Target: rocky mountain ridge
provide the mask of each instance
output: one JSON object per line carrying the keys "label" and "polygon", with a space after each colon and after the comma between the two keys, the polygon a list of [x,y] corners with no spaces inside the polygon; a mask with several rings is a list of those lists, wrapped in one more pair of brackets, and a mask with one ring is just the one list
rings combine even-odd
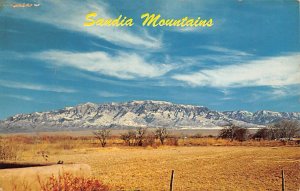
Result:
{"label": "rocky mountain ridge", "polygon": [[88,128],[111,127],[119,128],[126,127],[135,127],[139,126],[152,127],[185,128],[216,128],[233,123],[248,127],[255,127],[259,125],[265,125],[279,121],[283,119],[300,120],[300,112],[287,112],[259,111],[254,113],[246,111],[230,111],[220,112],[211,110],[206,107],[202,106],[175,104],[168,102],[147,100],[145,101],[133,101],[121,103],[109,103],[103,104],[87,103],[78,105],[74,107],[67,107],[61,110],[45,112],[37,112],[29,114],[19,114],[8,118],[0,122],[0,130],[4,131],[12,129],[20,130],[29,129],[41,129],[45,128],[52,129],[61,129],[68,128],[73,129]]}

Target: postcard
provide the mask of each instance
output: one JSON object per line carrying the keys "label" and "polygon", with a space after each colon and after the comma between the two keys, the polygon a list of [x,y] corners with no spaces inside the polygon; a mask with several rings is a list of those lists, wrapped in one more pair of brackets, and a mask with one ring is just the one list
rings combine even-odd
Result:
{"label": "postcard", "polygon": [[299,0],[95,0],[0,0],[0,191],[52,190],[72,191],[76,190],[99,191],[117,190],[122,191],[139,190],[143,191],[254,190],[300,190],[300,164],[300,31]]}

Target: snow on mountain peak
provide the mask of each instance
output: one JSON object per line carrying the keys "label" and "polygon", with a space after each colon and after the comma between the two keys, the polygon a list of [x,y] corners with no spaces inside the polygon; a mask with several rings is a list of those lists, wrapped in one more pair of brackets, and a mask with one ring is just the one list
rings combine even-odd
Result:
{"label": "snow on mountain peak", "polygon": [[197,128],[201,127],[212,128],[227,124],[232,122],[249,126],[258,125],[265,125],[269,123],[273,123],[283,119],[300,120],[300,112],[284,112],[260,111],[254,113],[242,110],[240,111],[232,111],[220,112],[214,111],[202,106],[187,105],[181,104],[174,104],[170,102],[150,100],[137,100],[129,102],[115,103],[97,104],[89,102],[72,107],[67,107],[61,110],[45,112],[37,112],[30,114],[19,114],[2,121],[0,121],[0,130],[10,128],[26,129],[34,127],[37,128],[78,128],[101,127],[113,125],[119,127],[127,127],[140,126],[157,127],[162,126],[172,128],[179,128],[184,127]]}

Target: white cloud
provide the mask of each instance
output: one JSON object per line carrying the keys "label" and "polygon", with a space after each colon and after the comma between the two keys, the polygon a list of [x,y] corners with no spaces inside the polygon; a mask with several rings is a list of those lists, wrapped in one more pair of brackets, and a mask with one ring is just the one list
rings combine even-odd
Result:
{"label": "white cloud", "polygon": [[160,48],[162,45],[160,39],[152,36],[137,28],[135,28],[135,32],[130,32],[130,28],[114,27],[101,27],[95,26],[89,27],[83,26],[85,19],[87,13],[93,12],[97,12],[97,18],[117,18],[120,14],[112,14],[108,5],[100,1],[94,2],[78,1],[66,0],[62,3],[61,1],[57,0],[52,0],[50,1],[41,1],[40,4],[42,5],[37,8],[24,9],[21,11],[17,11],[13,9],[6,9],[11,11],[7,12],[7,16],[13,16],[17,18],[22,18],[35,21],[49,24],[62,29],[67,30],[86,33],[105,40],[115,44],[127,47],[138,48]]}
{"label": "white cloud", "polygon": [[280,86],[300,84],[300,66],[299,62],[300,58],[300,54],[295,54],[287,56],[274,57],[251,61],[247,63],[243,63],[224,66],[219,67],[211,69],[206,69],[191,73],[185,74],[177,74],[171,77],[176,80],[183,81],[192,86],[198,86],[225,87],[237,87],[260,86]]}
{"label": "white cloud", "polygon": [[97,92],[97,96],[98,95],[101,97],[109,98],[116,97],[121,97],[126,95],[118,93],[117,93],[105,91],[101,91]]}
{"label": "white cloud", "polygon": [[65,66],[74,67],[83,70],[87,71],[101,74],[116,77],[122,79],[132,79],[140,77],[149,78],[158,77],[163,75],[172,69],[172,65],[154,63],[150,63],[146,61],[143,57],[135,53],[131,53],[119,52],[115,55],[111,55],[105,52],[99,51],[95,52],[83,53],[76,53],[65,51],[52,50],[39,53],[33,55],[33,57],[41,60],[45,60],[55,65],[60,66]]}
{"label": "white cloud", "polygon": [[222,89],[218,91],[222,92],[224,95],[224,96],[228,96],[233,94],[233,92],[231,90],[227,89]]}
{"label": "white cloud", "polygon": [[219,99],[221,100],[225,100],[223,101],[232,100],[235,98],[231,97],[223,97],[221,98]]}
{"label": "white cloud", "polygon": [[17,82],[2,80],[0,80],[0,86],[5,87],[19,89],[25,89],[41,91],[45,91],[61,93],[72,93],[76,92],[76,90],[69,88],[62,87],[58,86],[47,86],[39,84],[25,83],[21,82]]}
{"label": "white cloud", "polygon": [[188,33],[198,33],[196,32],[205,33],[209,33],[213,31],[213,27],[215,26],[213,26],[209,28],[203,27],[172,27],[167,29],[173,31],[175,32]]}

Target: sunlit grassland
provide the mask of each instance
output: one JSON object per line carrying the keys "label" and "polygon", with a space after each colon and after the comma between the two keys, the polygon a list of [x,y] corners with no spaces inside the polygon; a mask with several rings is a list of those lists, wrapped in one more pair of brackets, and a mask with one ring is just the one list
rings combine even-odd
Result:
{"label": "sunlit grassland", "polygon": [[44,134],[40,135],[1,135],[1,143],[9,143],[10,151],[15,153],[15,157],[1,161],[33,162],[38,163],[57,163],[57,161],[64,161],[64,163],[85,163],[91,166],[92,175],[115,190],[132,190],[136,189],[145,190],[168,190],[171,169],[175,169],[174,190],[279,190],[281,185],[281,170],[284,169],[286,176],[286,186],[287,190],[298,190],[300,187],[300,147],[292,143],[285,143],[278,141],[256,141],[252,140],[243,142],[233,141],[208,137],[201,138],[179,137],[177,146],[172,145],[172,143],[167,140],[165,145],[160,145],[157,140],[153,146],[135,147],[130,147],[125,145],[116,134],[109,140],[106,148],[100,147],[99,141],[91,135],[86,135],[82,136],[78,135],[74,136],[54,134],[49,135]]}

